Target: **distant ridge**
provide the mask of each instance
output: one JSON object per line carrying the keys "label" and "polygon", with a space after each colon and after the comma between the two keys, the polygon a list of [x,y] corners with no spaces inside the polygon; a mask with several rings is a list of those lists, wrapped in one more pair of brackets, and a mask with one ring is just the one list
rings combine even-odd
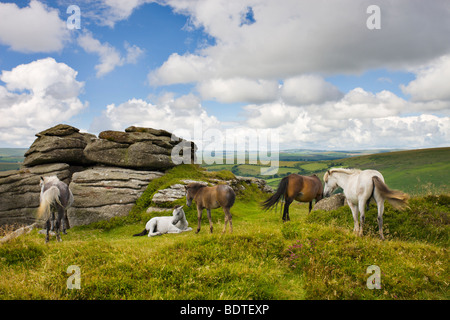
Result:
{"label": "distant ridge", "polygon": [[19,169],[24,160],[24,156],[25,152],[29,149],[25,148],[0,148],[0,171],[12,170],[16,170]]}

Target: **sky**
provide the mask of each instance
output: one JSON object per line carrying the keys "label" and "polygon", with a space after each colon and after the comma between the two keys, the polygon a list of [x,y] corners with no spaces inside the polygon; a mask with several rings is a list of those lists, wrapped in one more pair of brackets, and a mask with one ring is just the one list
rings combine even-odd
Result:
{"label": "sky", "polygon": [[[33,1],[0,2],[0,147],[29,147],[39,132],[62,122],[97,135],[104,130],[123,130],[131,125],[191,133],[196,128],[222,130],[272,130],[278,133],[280,149],[360,150],[365,149],[412,149],[450,146],[450,0],[394,0],[281,0],[169,0],[149,1],[145,0]],[[79,10],[68,10],[74,4]]]}

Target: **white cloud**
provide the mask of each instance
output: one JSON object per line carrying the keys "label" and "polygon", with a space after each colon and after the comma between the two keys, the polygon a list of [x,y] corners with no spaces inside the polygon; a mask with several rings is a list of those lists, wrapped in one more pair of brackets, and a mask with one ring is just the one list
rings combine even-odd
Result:
{"label": "white cloud", "polygon": [[112,28],[117,22],[128,19],[135,9],[136,9],[144,3],[153,2],[153,0],[101,0],[95,5],[102,9],[95,16],[96,20],[98,20],[99,24],[108,26]]}
{"label": "white cloud", "polygon": [[207,80],[200,83],[197,88],[203,99],[210,100],[214,99],[220,102],[226,103],[239,102],[243,102],[260,103],[272,101],[276,99],[278,95],[278,81],[260,80],[255,80],[243,78],[237,78],[227,79],[215,78],[213,79]]}
{"label": "white cloud", "polygon": [[244,107],[246,114],[247,120],[246,122],[249,127],[256,128],[274,128],[279,127],[287,123],[291,123],[292,122],[299,117],[299,114],[305,114],[305,112],[297,107],[285,105],[284,103],[280,102],[275,102],[259,105],[249,105]]}
{"label": "white cloud", "polygon": [[[327,1],[307,1],[287,0],[281,5],[276,1],[266,1],[252,0],[232,2],[226,0],[218,1],[190,1],[166,0],[167,4],[173,7],[176,12],[188,15],[192,26],[203,30],[216,40],[214,44],[201,49],[198,53],[174,54],[157,70],[151,71],[152,84],[169,84],[195,82],[212,78],[284,79],[311,73],[329,74],[344,73],[355,73],[374,68],[400,68],[417,65],[449,52],[450,42],[442,41],[450,32],[450,9],[445,0],[437,0],[429,3],[424,11],[422,3],[403,0],[381,3],[381,30],[368,30],[365,23],[369,16],[366,12],[367,7],[373,3],[369,0],[355,2],[351,0]],[[242,25],[242,16],[251,6],[255,23]],[[181,75],[175,71],[181,70]]]}
{"label": "white cloud", "polygon": [[78,97],[83,87],[84,83],[76,80],[77,72],[65,64],[56,62],[52,57],[17,66],[10,71],[2,71],[0,78],[6,85],[0,87],[0,141],[9,145],[25,146],[31,144],[34,134],[51,126],[68,120],[86,107],[88,103],[82,103]]}
{"label": "white cloud", "polygon": [[289,105],[282,101],[258,105],[249,105],[244,108],[247,114],[245,125],[251,128],[270,128],[279,130],[281,148],[349,149],[382,148],[417,148],[433,146],[447,146],[450,139],[450,117],[425,114],[410,116],[404,116],[412,111],[426,110],[430,108],[427,103],[409,102],[388,91],[382,91],[375,94],[356,87],[337,101],[329,101],[318,104],[313,104],[301,106]]}
{"label": "white cloud", "polygon": [[94,53],[98,55],[100,63],[94,67],[97,71],[96,76],[101,77],[112,71],[117,67],[129,63],[135,64],[140,56],[143,54],[143,50],[135,45],[131,46],[126,42],[125,42],[124,46],[127,52],[125,57],[122,56],[118,50],[107,42],[103,43],[93,37],[90,32],[86,32],[78,37],[78,43],[87,53]]}
{"label": "white cloud", "polygon": [[401,88],[404,93],[411,95],[411,99],[415,101],[450,100],[450,55],[445,55],[413,71],[416,73],[416,79],[412,81],[407,85],[402,85]]}
{"label": "white cloud", "polygon": [[32,0],[27,7],[19,8],[15,3],[0,3],[0,43],[9,46],[12,50],[26,53],[43,52],[52,52],[62,50],[66,41],[70,40],[70,34],[65,22],[60,19],[58,14],[58,10],[50,8],[38,1]]}
{"label": "white cloud", "polygon": [[200,100],[190,94],[176,98],[171,93],[167,93],[158,99],[156,104],[151,103],[141,99],[131,99],[118,105],[114,104],[108,105],[100,117],[95,118],[91,125],[90,132],[97,133],[104,130],[122,130],[131,125],[164,129],[170,132],[181,129],[194,128],[199,121],[203,122],[205,128],[210,127],[216,127],[220,126],[220,122],[213,116],[209,116],[200,104]]}
{"label": "white cloud", "polygon": [[385,90],[375,94],[366,91],[361,88],[355,88],[343,96],[341,100],[322,105],[321,110],[326,118],[339,119],[344,119],[355,118],[359,119],[366,118],[379,118],[397,115],[407,111],[407,102],[389,91]]}
{"label": "white cloud", "polygon": [[124,59],[125,59],[125,63],[134,64],[136,64],[137,63],[139,58],[144,54],[144,50],[135,45],[130,46],[128,43],[129,42],[125,42],[124,46],[127,52],[127,53]]}
{"label": "white cloud", "polygon": [[293,77],[285,80],[281,91],[281,96],[286,103],[296,105],[319,104],[332,100],[332,101],[340,99],[343,94],[336,87],[319,76],[315,75],[303,75],[301,76]]}
{"label": "white cloud", "polygon": [[208,78],[212,71],[208,69],[208,65],[212,63],[208,58],[202,57],[192,54],[188,54],[181,56],[177,53],[172,53],[167,60],[159,69],[149,72],[148,79],[151,85],[169,85],[179,83],[187,83],[200,81]]}

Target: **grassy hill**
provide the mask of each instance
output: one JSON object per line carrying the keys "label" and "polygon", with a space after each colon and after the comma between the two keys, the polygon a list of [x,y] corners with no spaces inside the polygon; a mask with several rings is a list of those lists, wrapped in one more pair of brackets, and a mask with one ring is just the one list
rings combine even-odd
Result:
{"label": "grassy hill", "polygon": [[23,162],[25,152],[29,149],[23,148],[0,148],[0,171],[13,170],[19,169],[22,162]]}
{"label": "grassy hill", "polygon": [[[157,190],[187,178],[207,181],[212,178],[229,179],[232,173],[224,171],[215,173],[203,171],[194,166],[182,165],[171,170],[163,177],[153,180],[128,216],[70,229],[59,244],[52,238],[49,244],[44,245],[44,235],[38,234],[37,230],[0,246],[0,299],[179,299],[184,300],[207,299],[265,299],[270,300],[291,299],[450,299],[448,258],[450,198],[446,196],[432,196],[413,198],[407,211],[398,212],[387,204],[384,220],[386,241],[380,241],[377,234],[376,208],[372,207],[366,214],[365,237],[356,237],[352,231],[352,219],[348,206],[331,213],[318,211],[308,214],[307,204],[293,203],[291,207],[291,222],[282,223],[279,210],[263,212],[258,204],[268,196],[255,187],[250,186],[237,193],[237,200],[232,209],[234,233],[221,234],[224,218],[222,209],[213,210],[214,234],[208,233],[206,213],[203,214],[201,233],[188,232],[150,238],[130,236],[143,230],[145,223],[156,214],[146,213],[146,208],[153,204],[150,199]],[[382,290],[369,290],[365,284],[369,276],[366,272],[369,265],[380,266]],[[69,290],[66,285],[68,277],[66,270],[71,265],[79,266],[81,273],[81,290]],[[190,225],[195,228],[197,218],[195,207],[184,208]],[[186,200],[182,199],[175,203],[182,204]]]}
{"label": "grassy hill", "polygon": [[[276,188],[282,177],[291,173],[298,173],[304,175],[316,174],[322,178],[327,169],[334,167],[340,167],[366,169],[374,169],[379,171],[384,175],[386,182],[391,188],[399,189],[414,195],[422,195],[430,193],[450,193],[450,148],[433,148],[431,149],[426,149],[380,153],[331,160],[317,161],[280,161],[280,167],[277,175],[271,176],[259,176],[267,180],[269,185]],[[243,165],[218,165],[204,166],[209,170],[222,170],[226,169],[230,170],[237,175],[248,176],[256,176],[259,174],[261,166],[257,165],[241,164]]]}

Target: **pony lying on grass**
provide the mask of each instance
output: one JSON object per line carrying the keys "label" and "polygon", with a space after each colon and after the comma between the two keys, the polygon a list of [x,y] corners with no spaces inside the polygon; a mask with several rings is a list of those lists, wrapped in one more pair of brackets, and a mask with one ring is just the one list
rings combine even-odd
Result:
{"label": "pony lying on grass", "polygon": [[[70,228],[67,217],[67,208],[70,207],[73,202],[73,195],[66,183],[62,182],[55,176],[48,177],[41,177],[40,182],[41,191],[40,196],[40,205],[37,214],[38,219],[43,217],[46,221],[46,237],[45,242],[49,242],[49,236],[50,230],[55,230],[56,238],[58,242],[62,241],[60,235],[60,228],[66,235],[66,229]],[[55,217],[55,210],[57,214]]]}
{"label": "pony lying on grass", "polygon": [[186,220],[185,213],[182,206],[176,206],[173,211],[172,216],[155,217],[149,220],[146,225],[144,230],[140,233],[132,235],[135,236],[145,236],[148,232],[148,237],[156,236],[168,233],[179,233],[192,230],[192,228],[188,226],[188,221]]}

